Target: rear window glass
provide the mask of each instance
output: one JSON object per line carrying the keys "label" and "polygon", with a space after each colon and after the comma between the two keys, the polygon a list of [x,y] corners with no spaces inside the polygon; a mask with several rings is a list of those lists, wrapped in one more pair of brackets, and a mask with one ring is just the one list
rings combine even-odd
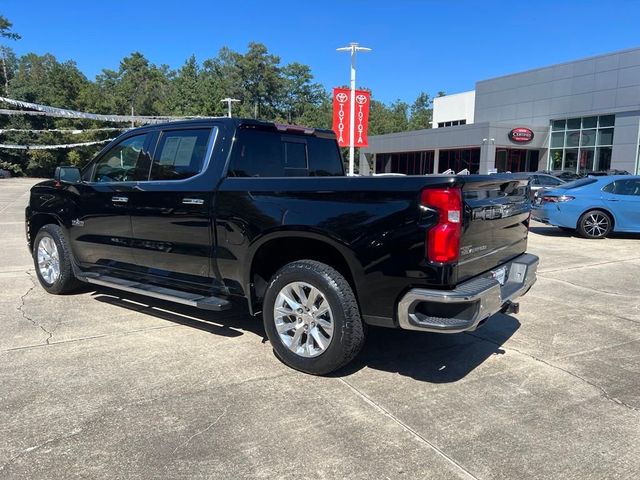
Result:
{"label": "rear window glass", "polygon": [[565,189],[573,189],[581,187],[592,184],[597,182],[597,180],[592,178],[585,178],[583,179],[579,179],[565,184],[560,188]]}
{"label": "rear window glass", "polygon": [[307,159],[306,144],[303,142],[290,142],[283,142],[285,150],[285,168],[303,169],[307,169]]}
{"label": "rear window glass", "polygon": [[175,180],[189,178],[201,172],[203,166],[209,141],[211,129],[193,129],[191,130],[179,130],[162,132],[158,146],[155,153],[151,171],[151,180]]}

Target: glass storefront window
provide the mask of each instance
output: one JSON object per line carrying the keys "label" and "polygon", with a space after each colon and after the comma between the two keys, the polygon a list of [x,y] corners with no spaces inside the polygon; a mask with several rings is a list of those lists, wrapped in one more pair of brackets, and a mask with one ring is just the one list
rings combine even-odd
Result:
{"label": "glass storefront window", "polygon": [[589,172],[594,170],[594,160],[595,148],[584,148],[580,150],[579,157],[579,172],[585,174],[583,173]]}
{"label": "glass storefront window", "polygon": [[607,115],[605,116],[600,116],[599,119],[599,127],[614,127],[615,115]]}
{"label": "glass storefront window", "polygon": [[608,128],[606,129],[600,129],[598,132],[598,145],[612,145],[613,143],[613,133],[614,129],[612,128]]}
{"label": "glass storefront window", "polygon": [[564,156],[564,164],[563,169],[573,171],[573,172],[577,171],[578,159],[578,149],[566,149]]}
{"label": "glass storefront window", "polygon": [[567,130],[571,130],[580,129],[581,127],[581,118],[574,118],[572,119],[567,119],[567,127],[566,125]]}
{"label": "glass storefront window", "polygon": [[562,148],[564,145],[564,133],[562,132],[553,132],[551,136],[551,148]]}
{"label": "glass storefront window", "polygon": [[401,173],[409,175],[422,175],[434,173],[434,150],[424,151],[404,152],[376,154],[376,173]]}
{"label": "glass storefront window", "polygon": [[594,129],[590,130],[583,130],[581,134],[581,146],[594,146],[596,141],[596,131],[597,130]]}
{"label": "glass storefront window", "polygon": [[599,147],[597,150],[597,163],[596,168],[601,171],[605,171],[610,169],[611,163],[612,147]]}
{"label": "glass storefront window", "polygon": [[564,170],[585,173],[593,171],[604,171],[610,169],[612,148],[614,136],[615,115],[603,115],[561,120],[552,120],[551,125],[552,130],[549,147],[549,156],[547,168],[554,170]]}
{"label": "glass storefront window", "polygon": [[568,147],[577,147],[579,146],[580,138],[580,132],[571,131],[567,131],[566,134],[566,139],[565,146]]}
{"label": "glass storefront window", "polygon": [[563,154],[563,149],[559,148],[561,149],[551,149],[550,154],[551,170],[562,170]]}
{"label": "glass storefront window", "polygon": [[457,172],[467,169],[473,174],[478,173],[480,162],[480,148],[472,148],[468,149],[462,149],[440,150],[439,155],[439,174],[450,169]]}

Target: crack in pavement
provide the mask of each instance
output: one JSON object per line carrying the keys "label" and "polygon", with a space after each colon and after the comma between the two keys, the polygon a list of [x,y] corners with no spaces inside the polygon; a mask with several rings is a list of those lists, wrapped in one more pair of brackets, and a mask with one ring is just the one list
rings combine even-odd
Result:
{"label": "crack in pavement", "polygon": [[621,260],[615,260],[602,262],[593,264],[583,265],[571,267],[566,267],[555,269],[549,270],[539,269],[538,273],[546,274],[547,273],[562,272],[570,270],[582,269],[604,265],[619,263],[623,263],[631,261],[640,260],[640,257],[635,257],[633,258],[629,258]]}
{"label": "crack in pavement", "polygon": [[372,399],[367,395],[356,387],[348,382],[342,377],[337,379],[348,387],[360,398],[375,409],[380,413],[388,418],[401,427],[419,441],[427,446],[431,449],[439,456],[445,460],[454,467],[461,478],[468,480],[479,480],[471,472],[422,435]]}
{"label": "crack in pavement", "polygon": [[[551,301],[555,303],[559,303],[562,305],[566,306],[567,303],[554,298],[541,296],[534,293],[529,293],[528,296],[530,298],[534,298],[547,301]],[[573,307],[590,312],[598,314],[602,314],[602,311],[595,308],[590,307],[583,304],[573,305]],[[636,324],[640,324],[640,322],[636,320],[626,317],[608,312],[608,316],[614,318],[621,320],[630,322]]]}
{"label": "crack in pavement", "polygon": [[77,342],[88,340],[99,339],[114,337],[119,337],[139,333],[143,333],[149,331],[173,328],[177,328],[183,325],[163,325],[165,326],[150,327],[122,332],[108,333],[97,335],[88,336],[65,340],[53,342],[15,347],[9,348],[4,350],[0,350],[0,353],[4,353],[16,351],[26,350],[43,347],[60,345]]}
{"label": "crack in pavement", "polygon": [[69,434],[63,435],[49,439],[35,446],[26,448],[18,453],[12,457],[2,465],[0,465],[0,472],[20,458],[29,453],[38,450],[43,447],[53,443],[71,438],[77,435],[84,430],[81,428],[77,428],[73,430]]}
{"label": "crack in pavement", "polygon": [[[47,440],[32,447],[29,447],[20,451],[0,466],[0,472],[20,458],[45,446],[62,441],[76,436],[83,432],[87,432],[90,426],[97,423],[110,416],[115,415],[130,407],[139,407],[156,403],[164,403],[167,399],[185,396],[183,392],[172,392],[172,393],[161,395],[151,398],[142,398],[122,404],[118,406],[108,408],[91,416],[81,423],[68,434],[63,434]],[[235,387],[254,382],[265,381],[288,376],[294,375],[293,371],[262,377],[250,378],[237,382],[232,382],[222,385]],[[193,435],[185,442],[178,447],[173,453],[181,447],[185,446],[196,436],[200,435],[214,426],[227,412],[229,406],[227,406],[221,415],[211,424],[206,428]],[[209,391],[209,387],[192,390],[189,394],[197,394]]]}
{"label": "crack in pavement", "polygon": [[607,400],[611,402],[635,412],[640,411],[640,409],[632,405],[630,405],[614,397],[603,387],[577,374],[534,355],[527,353],[513,347],[506,348],[504,345],[472,332],[464,332],[466,334],[495,345],[506,350],[510,350],[534,360],[552,368],[563,372],[600,391],[603,397]]}
{"label": "crack in pavement", "polygon": [[192,439],[204,433],[210,429],[218,423],[221,419],[221,418],[225,416],[228,410],[229,406],[227,406],[221,414],[208,426],[192,435],[184,442],[176,447],[173,451],[173,455],[180,449],[185,447],[189,444]]}
{"label": "crack in pavement", "polygon": [[27,290],[27,292],[20,297],[20,305],[16,308],[21,314],[23,318],[42,330],[47,336],[45,343],[39,345],[49,345],[54,332],[47,330],[47,329],[28,315],[24,310],[25,306],[26,298],[36,287],[36,283],[30,271],[25,271],[33,285]]}
{"label": "crack in pavement", "polygon": [[581,289],[583,289],[601,294],[608,295],[619,296],[624,297],[633,298],[636,296],[629,294],[625,294],[607,291],[585,286],[573,283],[566,280],[558,279],[551,277],[547,277],[542,274],[538,274],[539,277],[547,280],[559,282],[565,284]]}

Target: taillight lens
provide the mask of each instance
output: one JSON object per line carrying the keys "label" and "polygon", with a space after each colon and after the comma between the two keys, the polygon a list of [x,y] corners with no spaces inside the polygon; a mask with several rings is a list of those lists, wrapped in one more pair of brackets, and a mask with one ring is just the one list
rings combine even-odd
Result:
{"label": "taillight lens", "polygon": [[560,196],[543,196],[541,201],[544,203],[560,203],[570,201],[574,199],[576,197],[566,195],[562,195]]}
{"label": "taillight lens", "polygon": [[421,192],[421,204],[438,212],[438,223],[427,232],[426,256],[429,261],[442,263],[453,262],[459,260],[462,213],[462,193],[460,188],[447,187],[449,188],[427,188]]}

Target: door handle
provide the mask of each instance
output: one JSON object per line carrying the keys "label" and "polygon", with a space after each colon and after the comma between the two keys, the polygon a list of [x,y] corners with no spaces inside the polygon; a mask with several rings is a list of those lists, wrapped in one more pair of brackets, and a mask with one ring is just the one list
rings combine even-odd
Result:
{"label": "door handle", "polygon": [[127,203],[128,201],[128,197],[122,196],[113,196],[112,198],[112,202],[117,203]]}
{"label": "door handle", "polygon": [[182,204],[189,205],[203,205],[204,203],[204,199],[194,198],[183,198],[182,203]]}

